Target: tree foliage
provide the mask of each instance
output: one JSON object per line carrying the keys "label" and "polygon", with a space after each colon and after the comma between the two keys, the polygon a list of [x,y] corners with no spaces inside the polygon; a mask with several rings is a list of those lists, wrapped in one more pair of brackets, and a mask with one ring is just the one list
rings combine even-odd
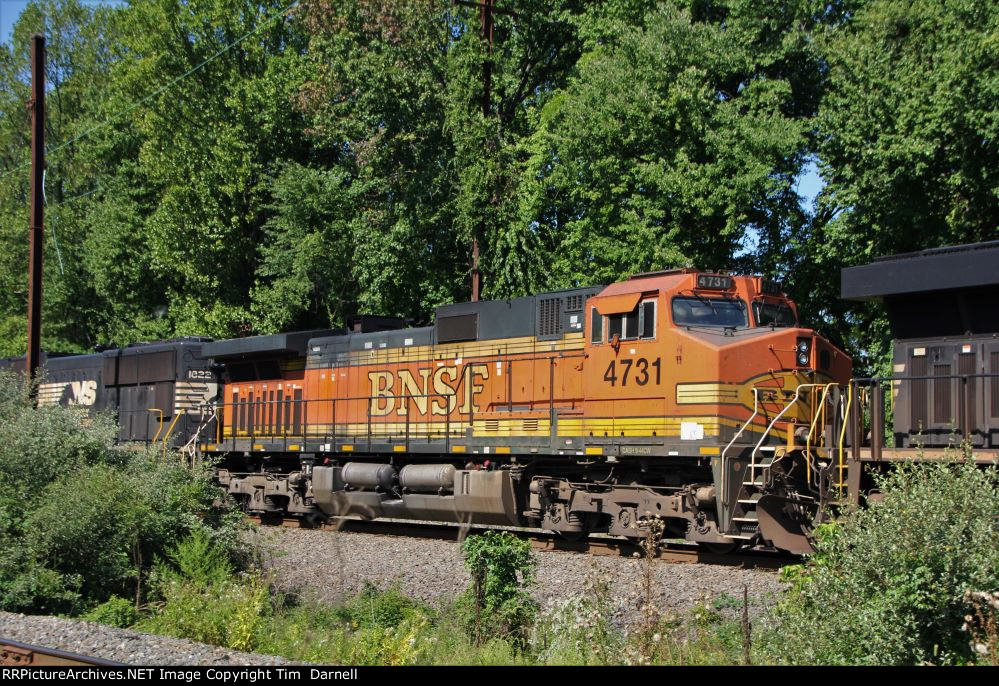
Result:
{"label": "tree foliage", "polygon": [[982,469],[970,461],[966,463],[901,465],[878,483],[885,497],[821,532],[816,555],[800,572],[776,613],[776,625],[766,643],[774,660],[799,664],[877,664],[964,663],[972,661],[971,636],[963,627],[971,607],[966,592],[999,588],[999,476],[994,468]]}
{"label": "tree foliage", "polygon": [[[436,305],[468,297],[471,240],[480,239],[486,297],[505,298],[552,288],[613,281],[638,271],[683,265],[761,273],[785,279],[808,319],[861,355],[862,368],[884,361],[886,327],[878,306],[855,307],[838,300],[839,268],[883,254],[997,236],[996,118],[992,106],[999,84],[993,53],[999,12],[989,3],[880,0],[794,0],[777,5],[740,0],[608,0],[604,2],[508,0],[496,16],[492,53],[481,36],[477,9],[441,0],[300,0],[139,0],[112,8],[65,0],[34,0],[20,18],[0,62],[0,354],[22,352],[25,299],[29,36],[43,29],[50,45],[44,346],[65,351],[184,334],[223,336],[342,324],[357,313],[394,314],[425,322]],[[803,207],[797,182],[817,162],[826,185],[814,207]],[[485,98],[483,72],[491,69],[491,97]]]}
{"label": "tree foliage", "polygon": [[863,263],[882,255],[999,238],[999,124],[994,105],[999,88],[999,72],[995,59],[999,22],[999,9],[994,4],[960,0],[946,2],[885,0],[858,2],[849,2],[843,17],[816,34],[827,69],[827,80],[816,124],[815,151],[826,183],[807,234],[799,244],[801,273],[806,276],[808,289],[799,294],[809,310],[821,314],[853,351],[866,352],[863,367],[886,359],[884,341],[889,336],[880,308],[846,303],[837,299],[840,267]]}
{"label": "tree foliage", "polygon": [[90,416],[79,407],[48,406],[35,410],[15,375],[0,373],[0,610],[52,613],[78,612],[117,596],[129,598],[136,604],[146,599],[149,575],[158,558],[193,531],[212,538],[218,548],[237,561],[236,536],[240,515],[229,510],[227,501],[205,472],[193,471],[174,460],[164,461],[158,451],[145,452],[114,446],[117,433],[112,417],[102,415]]}

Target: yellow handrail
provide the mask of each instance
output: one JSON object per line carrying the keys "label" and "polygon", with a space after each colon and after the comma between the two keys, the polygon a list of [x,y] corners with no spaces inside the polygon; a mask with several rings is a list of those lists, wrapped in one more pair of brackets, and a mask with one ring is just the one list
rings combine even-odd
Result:
{"label": "yellow handrail", "polygon": [[733,437],[722,451],[720,459],[721,468],[720,495],[719,502],[723,504],[727,502],[725,485],[727,482],[727,477],[726,460],[728,451],[745,430],[753,421],[759,413],[759,396],[757,387],[753,386],[752,390],[754,398],[754,412]]}
{"label": "yellow handrail", "polygon": [[767,426],[759,441],[755,446],[751,454],[751,458],[750,467],[751,473],[755,474],[755,465],[756,455],[763,443],[769,435],[778,421],[784,416],[784,414],[800,400],[802,389],[811,388],[817,388],[822,386],[822,384],[816,384],[800,384],[796,387],[794,396]]}
{"label": "yellow handrail", "polygon": [[[847,427],[851,420],[851,413],[853,397],[853,383],[848,383],[848,393],[844,416],[843,425],[841,429],[839,440],[838,483],[837,488],[841,497],[843,488],[844,457],[844,453],[845,435]],[[858,440],[857,436],[854,440]]]}
{"label": "yellow handrail", "polygon": [[164,415],[163,410],[156,408],[148,408],[147,412],[159,412],[159,426],[157,431],[154,437],[151,442],[151,445],[155,445],[161,432],[163,427],[163,423]]}
{"label": "yellow handrail", "polygon": [[166,433],[163,439],[163,458],[166,462],[167,442],[172,431],[175,425],[179,419],[182,413],[177,412]]}
{"label": "yellow handrail", "polygon": [[823,409],[828,395],[829,389],[834,386],[839,386],[835,383],[830,383],[823,385],[819,384],[815,384],[816,387],[822,387],[823,391],[819,403],[818,409],[814,411],[808,434],[806,437],[806,450],[805,455],[807,483],[811,484],[811,455],[810,451],[811,443],[811,439],[815,429],[816,422],[818,421],[820,414],[824,415]]}

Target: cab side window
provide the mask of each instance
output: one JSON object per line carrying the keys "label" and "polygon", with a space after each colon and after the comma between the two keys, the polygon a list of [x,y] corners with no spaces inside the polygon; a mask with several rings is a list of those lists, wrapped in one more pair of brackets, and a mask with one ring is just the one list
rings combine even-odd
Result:
{"label": "cab side window", "polygon": [[640,328],[641,332],[640,337],[644,339],[651,339],[655,338],[656,330],[656,300],[647,300],[640,303]]}
{"label": "cab side window", "polygon": [[604,317],[600,315],[596,307],[591,307],[591,343],[601,343],[604,341],[603,334],[603,323]]}
{"label": "cab side window", "polygon": [[[600,315],[595,307],[591,309],[591,343],[598,343],[611,340],[616,336],[621,340],[654,339],[656,335],[656,300],[651,299],[640,302],[635,309],[628,313],[619,313],[606,316]],[[606,320],[606,339],[604,338],[605,318]]]}

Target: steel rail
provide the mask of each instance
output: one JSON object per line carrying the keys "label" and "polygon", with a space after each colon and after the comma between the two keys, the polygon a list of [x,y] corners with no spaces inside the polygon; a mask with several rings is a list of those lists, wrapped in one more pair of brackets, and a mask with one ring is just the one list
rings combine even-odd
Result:
{"label": "steel rail", "polygon": [[125,664],[109,660],[31,644],[23,643],[12,639],[0,637],[0,665],[17,667],[40,666],[122,666]]}
{"label": "steel rail", "polygon": [[[359,533],[376,536],[418,538],[459,542],[473,533],[496,529],[508,531],[530,542],[533,549],[544,552],[635,558],[645,557],[642,547],[634,541],[606,536],[592,537],[576,541],[566,539],[555,533],[523,528],[506,528],[483,525],[471,525],[448,523],[415,523],[402,520],[370,521],[346,517],[311,525],[300,519],[291,517],[248,515],[249,519],[262,526],[309,529],[332,532]],[[777,551],[759,550],[725,554],[712,553],[690,543],[677,543],[666,540],[661,543],[655,556],[657,560],[668,563],[703,564],[726,566],[737,566],[749,569],[778,570],[786,565],[800,563],[800,557]]]}

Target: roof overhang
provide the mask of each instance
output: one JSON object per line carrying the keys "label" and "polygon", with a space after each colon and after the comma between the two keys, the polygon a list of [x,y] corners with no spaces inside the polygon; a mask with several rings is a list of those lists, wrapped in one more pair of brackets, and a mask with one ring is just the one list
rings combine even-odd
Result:
{"label": "roof overhang", "polygon": [[999,241],[948,247],[886,257],[865,265],[841,269],[841,295],[843,299],[860,301],[930,292],[959,290],[999,285]]}

